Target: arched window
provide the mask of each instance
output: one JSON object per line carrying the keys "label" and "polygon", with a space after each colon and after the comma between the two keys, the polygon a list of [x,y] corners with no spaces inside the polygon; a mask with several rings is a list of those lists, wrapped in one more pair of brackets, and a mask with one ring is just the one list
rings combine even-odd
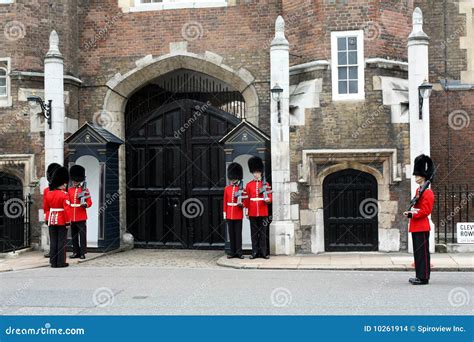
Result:
{"label": "arched window", "polygon": [[0,67],[0,96],[7,96],[7,69],[3,68]]}

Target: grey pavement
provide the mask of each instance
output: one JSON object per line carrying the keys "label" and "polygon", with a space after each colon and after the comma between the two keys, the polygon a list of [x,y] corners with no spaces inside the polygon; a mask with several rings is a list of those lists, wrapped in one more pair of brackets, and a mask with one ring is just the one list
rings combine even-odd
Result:
{"label": "grey pavement", "polygon": [[[171,252],[139,251],[134,253],[120,253],[62,269],[41,268],[0,273],[0,314],[25,315],[95,315],[113,314],[150,315],[257,314],[278,315],[282,314],[321,315],[331,314],[394,315],[464,315],[473,313],[474,306],[472,301],[474,274],[470,272],[433,272],[430,286],[413,286],[408,283],[408,278],[413,276],[413,272],[318,270],[262,270],[221,268],[211,263],[223,252],[193,251],[201,255],[198,261],[189,261],[188,266],[146,266],[152,256],[169,254]],[[141,259],[138,265],[129,264]]]}

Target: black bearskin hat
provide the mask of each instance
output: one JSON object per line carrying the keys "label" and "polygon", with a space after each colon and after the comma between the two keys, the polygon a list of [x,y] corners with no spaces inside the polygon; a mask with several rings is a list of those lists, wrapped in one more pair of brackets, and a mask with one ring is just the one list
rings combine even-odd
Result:
{"label": "black bearskin hat", "polygon": [[415,158],[413,175],[417,176],[421,176],[428,180],[431,180],[434,175],[434,164],[431,158],[430,157],[423,154],[422,154]]}
{"label": "black bearskin hat", "polygon": [[248,161],[249,172],[253,173],[258,171],[263,172],[264,167],[262,159],[259,157],[251,157]]}
{"label": "black bearskin hat", "polygon": [[48,165],[46,173],[46,176],[48,183],[51,183],[52,175],[57,168],[61,167],[62,166],[57,163],[52,163]]}
{"label": "black bearskin hat", "polygon": [[66,184],[69,182],[69,174],[67,168],[63,167],[58,167],[60,168],[55,169],[52,175],[51,183],[50,185],[50,189],[53,190],[59,188],[61,185]]}
{"label": "black bearskin hat", "polygon": [[242,180],[243,178],[243,169],[241,165],[237,163],[234,162],[229,165],[227,169],[227,178],[230,180]]}
{"label": "black bearskin hat", "polygon": [[77,182],[83,182],[85,179],[85,168],[79,165],[74,165],[70,168],[70,172],[69,170],[71,180]]}

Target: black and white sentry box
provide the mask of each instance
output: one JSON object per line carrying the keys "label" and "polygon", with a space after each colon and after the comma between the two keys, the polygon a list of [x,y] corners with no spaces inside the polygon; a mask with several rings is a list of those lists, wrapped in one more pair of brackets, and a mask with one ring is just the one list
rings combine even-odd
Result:
{"label": "black and white sentry box", "polygon": [[65,140],[69,149],[69,167],[75,164],[83,166],[86,171],[86,180],[93,202],[92,207],[87,209],[88,218],[87,223],[87,244],[88,250],[102,251],[103,252],[115,249],[120,246],[119,201],[120,197],[119,186],[119,177],[118,150],[123,141],[104,128],[90,123],[86,123]]}
{"label": "black and white sentry box", "polygon": [[[243,179],[244,185],[253,179],[253,177],[248,168],[248,160],[253,156],[257,156],[261,158],[264,164],[264,171],[267,182],[271,183],[271,164],[270,160],[271,156],[270,149],[271,145],[270,138],[258,128],[247,121],[244,118],[238,125],[219,141],[224,146],[226,169],[230,163],[235,162],[239,163],[243,169]],[[242,246],[244,250],[251,250],[250,221],[244,216],[242,231]],[[227,226],[226,231],[225,247],[226,251],[231,247],[228,238]]]}
{"label": "black and white sentry box", "polygon": [[474,244],[474,222],[461,222],[456,224],[457,230],[457,243],[464,244]]}

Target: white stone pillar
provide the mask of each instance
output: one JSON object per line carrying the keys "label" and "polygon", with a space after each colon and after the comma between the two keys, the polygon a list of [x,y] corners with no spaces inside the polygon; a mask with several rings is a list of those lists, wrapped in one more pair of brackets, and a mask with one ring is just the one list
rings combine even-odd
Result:
{"label": "white stone pillar", "polygon": [[[430,155],[430,122],[429,99],[424,100],[422,118],[420,121],[419,108],[419,86],[429,78],[429,61],[428,56],[429,38],[423,30],[423,15],[421,9],[417,7],[413,13],[413,29],[408,38],[408,65],[409,93],[410,137],[410,160],[411,170],[413,170],[413,164],[414,160],[418,155],[423,154]],[[435,246],[435,242],[434,238],[435,234],[434,227],[430,216],[430,223],[432,228],[430,236],[430,251],[434,252]],[[411,181],[411,197],[415,196],[416,190],[418,186],[412,176]],[[411,235],[409,233],[408,244],[409,253],[413,251]]]}
{"label": "white stone pillar", "polygon": [[[52,119],[52,125],[50,129],[46,119],[45,121],[45,175],[48,165],[54,162],[63,165],[64,161],[64,125],[65,117],[64,94],[64,74],[63,57],[59,50],[59,38],[57,32],[53,30],[50,34],[49,41],[49,49],[44,60],[44,101],[46,105],[52,99],[52,107],[51,111]],[[43,222],[41,233],[41,248],[47,253],[49,250],[49,234],[47,225]],[[41,180],[45,187],[47,185],[46,179],[44,175]],[[42,215],[42,209],[39,214]]]}
{"label": "white stone pillar", "polygon": [[283,90],[280,105],[280,112],[281,122],[278,122],[278,103],[271,98],[271,148],[272,170],[273,208],[272,216],[273,220],[270,227],[270,250],[271,254],[282,255],[291,255],[295,253],[295,247],[294,224],[291,220],[290,201],[290,155],[289,132],[289,45],[284,33],[285,24],[283,19],[280,15],[275,22],[275,36],[271,44],[270,60],[271,68],[271,84],[272,89],[277,83]]}
{"label": "white stone pillar", "polygon": [[64,74],[63,57],[59,50],[59,40],[57,32],[53,30],[50,35],[49,40],[49,50],[46,55],[44,61],[44,90],[45,96],[44,100],[46,104],[52,99],[52,125],[51,130],[45,121],[45,171],[49,164],[55,162],[61,165],[64,163],[64,125],[65,117],[64,94]]}

